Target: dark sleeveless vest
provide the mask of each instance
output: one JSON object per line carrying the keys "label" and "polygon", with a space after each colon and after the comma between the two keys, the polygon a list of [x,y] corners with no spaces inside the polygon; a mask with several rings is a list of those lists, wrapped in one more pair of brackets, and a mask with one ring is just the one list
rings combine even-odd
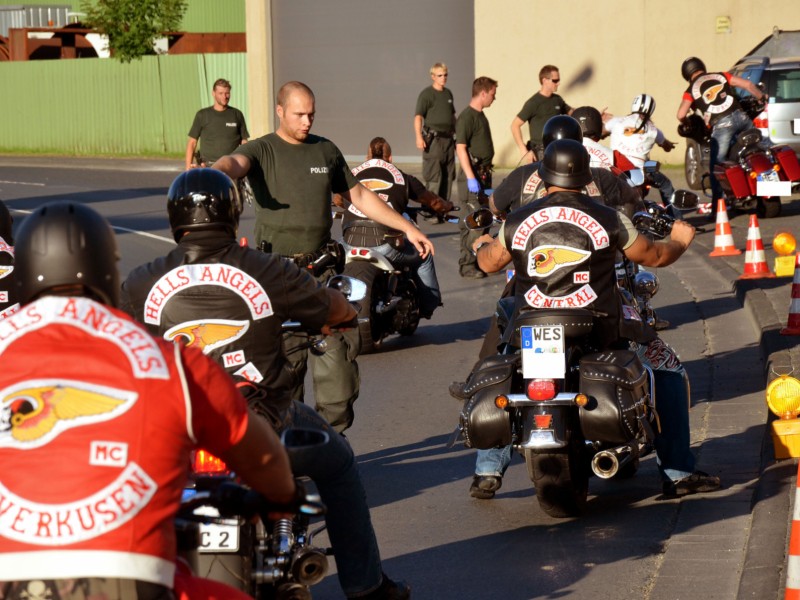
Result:
{"label": "dark sleeveless vest", "polygon": [[[381,159],[371,159],[351,170],[357,179],[401,215],[406,209],[409,201],[408,182],[404,175],[395,165]],[[342,230],[345,243],[355,246],[377,246],[391,241],[399,235],[401,243],[403,237],[401,233],[369,219],[352,204],[348,204],[343,216]]]}
{"label": "dark sleeveless vest", "polygon": [[504,226],[506,248],[511,253],[516,271],[516,304],[518,309],[533,308],[587,308],[606,315],[597,319],[598,325],[595,329],[596,341],[604,346],[614,343],[619,335],[619,299],[616,287],[615,262],[621,225],[616,211],[595,201],[588,196],[575,192],[556,192],[529,204],[510,214]]}
{"label": "dark sleeveless vest", "polygon": [[741,107],[724,73],[706,73],[693,80],[686,91],[692,98],[692,108],[700,110],[708,123],[713,126],[715,122],[721,118],[730,114]]}

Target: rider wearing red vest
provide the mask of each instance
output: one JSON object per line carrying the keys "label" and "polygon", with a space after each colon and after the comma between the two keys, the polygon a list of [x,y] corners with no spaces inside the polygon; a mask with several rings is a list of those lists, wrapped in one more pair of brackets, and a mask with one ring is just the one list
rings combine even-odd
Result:
{"label": "rider wearing red vest", "polygon": [[110,226],[99,214],[81,204],[61,202],[42,206],[25,219],[18,233],[16,271],[21,310],[0,322],[0,354],[4,366],[0,375],[0,580],[5,598],[28,598],[34,589],[71,599],[63,590],[79,583],[99,598],[118,599],[123,589],[136,589],[134,598],[169,599],[175,570],[174,518],[186,480],[191,450],[202,446],[223,459],[256,490],[277,503],[291,501],[296,489],[288,460],[274,432],[261,419],[253,415],[225,372],[196,349],[180,347],[155,338],[116,308],[119,286],[116,242]]}

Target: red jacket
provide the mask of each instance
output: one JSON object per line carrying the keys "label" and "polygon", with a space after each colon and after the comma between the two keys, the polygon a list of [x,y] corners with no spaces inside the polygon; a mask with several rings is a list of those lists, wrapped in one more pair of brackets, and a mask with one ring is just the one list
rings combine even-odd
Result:
{"label": "red jacket", "polygon": [[154,338],[122,312],[84,298],[46,297],[26,306],[0,323],[0,581],[88,577],[131,578],[172,586],[175,552],[173,520],[187,476],[191,450],[199,445],[219,456],[241,440],[247,425],[246,405],[223,370],[198,351],[179,347]]}

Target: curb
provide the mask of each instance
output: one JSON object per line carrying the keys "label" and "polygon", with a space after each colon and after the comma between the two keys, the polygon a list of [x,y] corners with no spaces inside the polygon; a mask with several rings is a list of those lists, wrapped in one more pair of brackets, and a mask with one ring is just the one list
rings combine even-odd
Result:
{"label": "curb", "polygon": [[[769,425],[764,430],[761,452],[761,474],[754,490],[750,531],[736,600],[759,598],[781,598],[785,583],[789,524],[793,502],[791,491],[796,484],[797,460],[776,461]],[[791,338],[780,334],[782,324],[774,306],[756,280],[740,280],[734,270],[726,265],[720,265],[732,281],[735,295],[752,320],[761,330],[760,346],[764,363],[765,386],[780,374],[787,374],[800,367],[800,350]],[[767,410],[767,426],[775,418]]]}

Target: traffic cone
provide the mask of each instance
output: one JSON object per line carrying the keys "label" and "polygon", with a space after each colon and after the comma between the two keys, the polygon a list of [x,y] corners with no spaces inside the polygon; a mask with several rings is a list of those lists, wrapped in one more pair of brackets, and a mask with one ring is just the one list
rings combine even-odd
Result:
{"label": "traffic cone", "polygon": [[767,264],[757,216],[754,213],[750,218],[746,246],[744,272],[738,279],[763,278],[770,278],[775,277],[775,273],[771,272]]}
{"label": "traffic cone", "polygon": [[[790,532],[789,552],[787,557],[786,572],[785,600],[795,600],[800,598],[800,515],[797,508],[795,508]],[[800,500],[800,468],[799,466],[795,494],[795,507]]]}
{"label": "traffic cone", "polygon": [[796,254],[794,277],[791,289],[791,302],[789,310],[788,322],[787,327],[780,331],[780,335],[800,335],[800,253]]}
{"label": "traffic cone", "polygon": [[724,199],[719,199],[716,218],[715,237],[715,246],[708,256],[728,256],[741,254],[741,251],[734,247],[733,239]]}

